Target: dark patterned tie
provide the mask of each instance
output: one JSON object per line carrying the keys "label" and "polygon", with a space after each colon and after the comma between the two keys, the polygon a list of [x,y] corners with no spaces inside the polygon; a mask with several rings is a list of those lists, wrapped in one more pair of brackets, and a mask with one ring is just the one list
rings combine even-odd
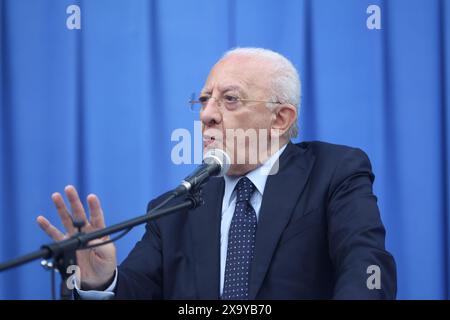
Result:
{"label": "dark patterned tie", "polygon": [[224,284],[222,299],[232,299],[239,300],[248,299],[251,262],[253,258],[257,223],[256,213],[249,201],[255,189],[253,183],[246,177],[240,179],[236,187],[236,205],[229,232]]}

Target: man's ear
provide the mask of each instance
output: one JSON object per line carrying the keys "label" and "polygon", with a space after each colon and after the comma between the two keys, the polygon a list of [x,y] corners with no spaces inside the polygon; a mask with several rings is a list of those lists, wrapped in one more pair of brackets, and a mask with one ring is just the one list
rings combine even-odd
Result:
{"label": "man's ear", "polygon": [[295,107],[289,104],[283,104],[274,112],[271,129],[272,129],[271,135],[274,137],[280,137],[284,135],[289,129],[297,118],[297,111]]}

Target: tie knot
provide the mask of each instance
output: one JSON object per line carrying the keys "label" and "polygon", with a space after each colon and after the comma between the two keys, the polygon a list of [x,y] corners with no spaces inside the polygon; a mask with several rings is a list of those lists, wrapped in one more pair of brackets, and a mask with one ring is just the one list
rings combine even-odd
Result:
{"label": "tie knot", "polygon": [[255,190],[255,185],[246,177],[242,177],[244,178],[241,178],[236,186],[237,196],[237,202],[244,201],[249,201],[252,195]]}

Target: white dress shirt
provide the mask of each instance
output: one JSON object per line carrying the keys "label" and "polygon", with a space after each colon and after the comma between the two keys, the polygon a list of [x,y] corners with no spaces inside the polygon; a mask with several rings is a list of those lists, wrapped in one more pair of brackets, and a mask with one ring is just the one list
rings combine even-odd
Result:
{"label": "white dress shirt", "polygon": [[[236,193],[235,188],[241,177],[229,176],[224,176],[225,184],[225,188],[222,205],[221,233],[220,240],[220,295],[222,295],[224,282],[229,232],[230,227],[236,204]],[[256,188],[250,200],[250,202],[256,214],[257,219],[258,221],[265,186],[269,172],[271,172],[272,167],[286,147],[286,144],[270,157],[263,165],[252,171],[246,174],[246,177],[254,184]]]}

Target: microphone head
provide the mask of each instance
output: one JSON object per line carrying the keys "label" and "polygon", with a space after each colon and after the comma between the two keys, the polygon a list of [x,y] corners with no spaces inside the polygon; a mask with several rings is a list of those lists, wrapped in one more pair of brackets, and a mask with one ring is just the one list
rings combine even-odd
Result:
{"label": "microphone head", "polygon": [[230,167],[231,163],[230,157],[229,156],[224,150],[220,149],[216,148],[218,149],[211,149],[206,152],[203,158],[203,162],[207,164],[218,164],[220,167],[220,172],[215,176],[221,177],[225,175],[228,171]]}

